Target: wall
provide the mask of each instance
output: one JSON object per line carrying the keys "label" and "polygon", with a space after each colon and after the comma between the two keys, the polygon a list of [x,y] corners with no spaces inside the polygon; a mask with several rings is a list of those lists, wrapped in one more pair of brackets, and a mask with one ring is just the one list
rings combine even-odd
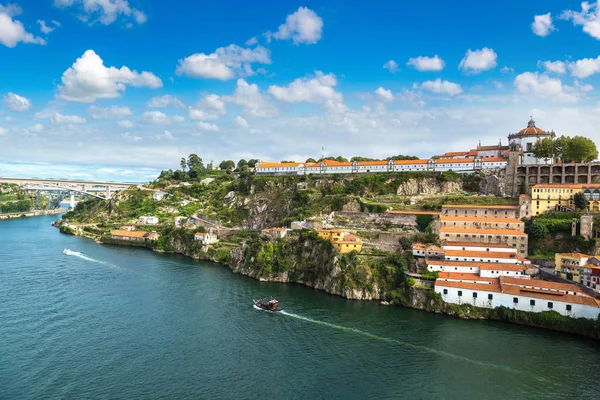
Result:
{"label": "wall", "polygon": [[527,251],[528,243],[527,236],[505,235],[501,235],[498,239],[498,235],[490,234],[483,234],[484,238],[480,238],[481,235],[476,235],[469,233],[469,237],[465,237],[465,234],[455,233],[444,233],[440,232],[440,239],[444,240],[461,242],[482,243],[480,244],[491,243],[505,243],[516,248],[519,255],[525,257],[527,256]]}

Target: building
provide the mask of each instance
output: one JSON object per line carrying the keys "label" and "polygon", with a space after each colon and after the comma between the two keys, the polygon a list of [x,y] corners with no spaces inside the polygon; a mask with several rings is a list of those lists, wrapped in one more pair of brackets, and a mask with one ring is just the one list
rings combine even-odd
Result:
{"label": "building", "polygon": [[485,229],[469,228],[465,229],[459,228],[440,228],[440,239],[455,242],[466,242],[484,244],[507,244],[515,248],[520,256],[526,257],[528,249],[528,235],[522,232],[516,230],[500,229]]}
{"label": "building", "polygon": [[343,253],[354,251],[360,252],[362,249],[362,240],[353,234],[348,231],[344,230],[330,229],[332,230],[318,230],[317,232],[319,236],[323,239],[331,242],[333,246],[338,252]]}
{"label": "building", "polygon": [[457,216],[464,217],[496,218],[506,218],[519,219],[519,205],[451,205],[447,204],[442,207],[441,217]]}
{"label": "building", "polygon": [[163,200],[167,193],[160,191],[155,191],[152,196],[153,200],[154,200],[158,201]]}
{"label": "building", "polygon": [[194,236],[194,240],[196,241],[200,241],[203,245],[207,245],[217,243],[218,239],[217,235],[212,232],[212,230],[207,231],[209,232],[196,232]]}
{"label": "building", "polygon": [[119,230],[126,231],[133,231],[135,230],[135,226],[129,225],[124,225],[119,228]]}
{"label": "building", "polygon": [[466,228],[504,229],[524,231],[524,222],[515,218],[475,217],[450,216],[441,216],[440,219],[441,228],[447,227]]}
{"label": "building", "polygon": [[589,184],[537,184],[532,187],[532,209],[533,215],[539,215],[549,211],[571,211],[575,210],[574,197],[577,193],[582,193],[589,202],[588,208],[593,211],[600,211],[600,184]]}
{"label": "building", "polygon": [[266,228],[261,231],[261,235],[265,236],[271,239],[276,240],[284,237],[287,235],[288,229],[281,227],[277,228]]}
{"label": "building", "polygon": [[159,220],[158,217],[152,216],[140,216],[138,219],[138,223],[144,225],[154,225],[158,224]]}
{"label": "building", "polygon": [[499,307],[504,307],[521,311],[530,312],[555,311],[564,316],[575,318],[597,319],[600,312],[600,302],[592,297],[584,293],[573,284],[558,283],[532,279],[522,279],[514,277],[502,276],[495,278],[486,278],[471,274],[441,272],[435,282],[435,291],[440,294],[445,302],[455,304],[469,304],[477,307],[493,309]]}
{"label": "building", "polygon": [[174,223],[175,227],[181,228],[182,227],[186,224],[187,220],[187,217],[186,217],[179,216],[174,218]]}
{"label": "building", "polygon": [[133,231],[127,230],[115,230],[110,232],[111,238],[114,239],[130,241],[143,242],[147,240],[153,241],[157,240],[160,235],[156,232]]}
{"label": "building", "polygon": [[538,159],[533,154],[533,148],[537,142],[545,138],[555,139],[556,134],[552,131],[544,131],[543,129],[536,127],[534,119],[530,119],[526,128],[521,129],[519,132],[508,135],[509,145],[518,145],[522,150],[522,154],[520,164],[524,165],[539,164],[551,164],[555,161],[552,159]]}

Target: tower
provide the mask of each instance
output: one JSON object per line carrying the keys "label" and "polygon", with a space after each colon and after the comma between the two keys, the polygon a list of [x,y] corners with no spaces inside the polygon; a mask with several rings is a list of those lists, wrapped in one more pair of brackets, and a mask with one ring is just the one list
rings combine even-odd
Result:
{"label": "tower", "polygon": [[[518,197],[520,193],[520,188],[519,183],[517,177],[518,167],[520,164],[520,160],[521,146],[516,142],[512,142],[509,146],[508,161],[507,166],[505,172],[506,190],[506,194],[509,194],[514,197]],[[529,190],[528,185],[527,187],[527,193]]]}

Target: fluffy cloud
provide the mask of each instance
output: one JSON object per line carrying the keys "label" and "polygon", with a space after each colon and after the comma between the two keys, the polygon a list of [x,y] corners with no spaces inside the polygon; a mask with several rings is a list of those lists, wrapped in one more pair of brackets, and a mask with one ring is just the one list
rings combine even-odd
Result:
{"label": "fluffy cloud", "polygon": [[58,113],[54,113],[54,114],[50,116],[50,121],[54,124],[62,125],[65,124],[82,124],[86,122],[86,119],[83,118],[79,116],[73,115],[65,115]]}
{"label": "fluffy cloud", "polygon": [[427,91],[438,94],[442,94],[454,96],[463,92],[463,91],[460,85],[456,83],[450,82],[446,80],[442,80],[439,78],[433,81],[426,81],[419,85],[414,85],[415,88],[420,88]]}
{"label": "fluffy cloud", "polygon": [[121,134],[121,137],[127,141],[133,142],[137,142],[142,140],[142,137],[134,135],[132,135],[128,132]]}
{"label": "fluffy cloud", "polygon": [[261,46],[258,46],[252,49],[241,47],[233,44],[226,47],[218,48],[215,52],[210,54],[200,53],[194,54],[179,61],[176,71],[177,75],[182,75],[194,78],[209,78],[223,80],[233,79],[237,76],[247,76],[255,74],[250,65],[254,63],[267,64],[271,64],[270,54],[269,50]]}
{"label": "fluffy cloud", "polygon": [[198,129],[202,131],[212,132],[216,132],[219,131],[219,127],[217,125],[200,121],[197,125]]}
{"label": "fluffy cloud", "polygon": [[391,91],[392,90],[384,89],[383,87],[379,87],[379,88],[375,90],[375,94],[385,101],[389,101],[393,100],[394,97]]}
{"label": "fluffy cloud", "polygon": [[58,98],[69,101],[84,103],[90,103],[101,98],[117,98],[125,91],[126,86],[158,88],[162,86],[162,80],[150,72],[144,71],[140,73],[125,66],[120,68],[112,67],[105,67],[102,59],[92,50],[87,50],[72,66],[62,74],[62,85],[58,86]]}
{"label": "fluffy cloud", "polygon": [[236,117],[233,122],[234,126],[235,126],[239,128],[248,128],[249,126],[247,122],[244,118],[240,116],[236,116]]}
{"label": "fluffy cloud", "polygon": [[419,71],[440,71],[444,68],[445,62],[436,55],[433,57],[420,56],[415,58],[410,58],[406,65],[413,67]]}
{"label": "fluffy cloud", "polygon": [[30,132],[35,133],[39,133],[43,132],[45,128],[43,124],[38,123],[27,129],[29,133]]}
{"label": "fluffy cloud", "polygon": [[244,110],[244,114],[257,117],[272,117],[278,114],[277,108],[270,102],[268,98],[261,94],[260,90],[256,84],[249,84],[243,79],[238,79],[236,89],[233,95],[223,97],[224,102],[235,104],[241,106]]}
{"label": "fluffy cloud", "polygon": [[24,112],[28,110],[31,106],[31,101],[26,98],[11,92],[3,97],[3,103],[11,110],[15,112]]}
{"label": "fluffy cloud", "polygon": [[45,45],[46,41],[42,38],[33,36],[32,34],[26,31],[23,25],[20,21],[13,19],[13,17],[20,15],[22,12],[21,8],[13,4],[9,4],[3,7],[0,3],[0,43],[9,48],[13,48],[20,42],[34,44]]}
{"label": "fluffy cloud", "polygon": [[78,18],[91,24],[98,22],[105,25],[109,25],[115,22],[119,16],[125,20],[134,21],[138,24],[143,24],[147,19],[146,15],[141,10],[131,7],[128,0],[54,0],[54,5],[59,8],[66,8],[74,6],[82,13]]}
{"label": "fluffy cloud", "polygon": [[341,102],[343,98],[342,94],[335,91],[334,87],[337,85],[337,80],[334,74],[324,74],[320,71],[316,71],[315,76],[310,78],[300,78],[296,79],[287,86],[283,87],[274,85],[270,86],[268,90],[271,95],[280,101],[291,103],[301,102],[318,103],[323,103],[329,100],[336,102]]}
{"label": "fluffy cloud", "polygon": [[493,49],[485,48],[481,48],[483,49],[473,51],[469,48],[465,56],[461,61],[458,68],[464,70],[470,73],[478,73],[494,68],[497,64],[497,55]]}
{"label": "fluffy cloud", "polygon": [[596,58],[589,58],[578,60],[574,62],[570,62],[568,66],[571,75],[580,78],[586,78],[596,73],[600,72],[600,56]]}
{"label": "fluffy cloud", "polygon": [[582,85],[577,81],[574,87],[563,85],[560,79],[550,77],[544,74],[525,72],[515,77],[514,85],[519,92],[529,94],[554,101],[565,102],[572,102],[576,101],[581,97],[582,93],[590,91],[592,87],[588,85]]}
{"label": "fluffy cloud", "polygon": [[534,21],[531,25],[532,30],[536,35],[544,37],[550,34],[550,32],[554,31],[555,29],[553,25],[552,20],[551,13],[546,13],[548,14],[538,15],[534,16]]}
{"label": "fluffy cloud", "polygon": [[130,129],[134,127],[135,125],[132,121],[126,120],[122,120],[117,123],[117,125],[120,127],[126,128]]}
{"label": "fluffy cloud", "polygon": [[169,140],[167,141],[175,140],[175,138],[170,131],[166,130],[161,134],[158,134],[153,136],[153,139],[161,141],[162,140]]}
{"label": "fluffy cloud", "polygon": [[513,73],[514,73],[514,69],[510,67],[506,66],[505,66],[501,68],[500,72],[504,74]]}
{"label": "fluffy cloud", "polygon": [[0,136],[5,135],[8,133],[8,130],[4,128],[1,125],[0,128]]}
{"label": "fluffy cloud", "polygon": [[566,65],[564,62],[560,61],[547,61],[541,62],[541,61],[537,64],[541,64],[544,67],[546,71],[551,72],[558,74],[564,74],[566,71]]}
{"label": "fluffy cloud", "polygon": [[[299,7],[297,11],[287,16],[285,23],[279,26],[278,31],[272,34],[275,39],[282,40],[287,40],[291,39],[296,44],[304,43],[309,44],[315,44],[322,36],[323,21],[315,12],[305,7]],[[266,36],[270,37],[270,33]]]}
{"label": "fluffy cloud", "polygon": [[53,20],[51,23],[53,26],[47,25],[45,21],[37,19],[37,23],[40,25],[40,29],[44,34],[48,34],[55,30],[56,28],[61,26],[62,25],[58,22]]}
{"label": "fluffy cloud", "polygon": [[146,106],[150,108],[164,108],[169,107],[182,108],[186,107],[184,103],[176,97],[169,95],[163,95],[163,96],[151,98],[147,103]]}
{"label": "fluffy cloud", "polygon": [[212,94],[207,94],[195,107],[189,107],[189,118],[193,120],[215,120],[221,117],[226,114],[226,107],[224,101],[218,95]]}
{"label": "fluffy cloud", "polygon": [[155,125],[168,125],[174,122],[182,122],[186,119],[178,115],[172,116],[167,115],[159,111],[146,111],[143,115],[143,120],[148,123]]}
{"label": "fluffy cloud", "polygon": [[133,115],[132,111],[127,107],[123,107],[113,106],[105,108],[94,106],[90,106],[88,111],[91,115],[93,119],[102,119],[121,118]]}
{"label": "fluffy cloud", "polygon": [[398,66],[397,62],[393,60],[390,60],[385,63],[384,63],[383,67],[384,69],[388,69],[390,72],[394,73],[398,71]]}
{"label": "fluffy cloud", "polygon": [[592,3],[585,1],[581,3],[582,12],[578,12],[571,10],[567,10],[562,13],[559,18],[572,21],[575,26],[582,26],[584,32],[596,39],[600,39],[600,18],[598,14],[599,11],[598,2]]}

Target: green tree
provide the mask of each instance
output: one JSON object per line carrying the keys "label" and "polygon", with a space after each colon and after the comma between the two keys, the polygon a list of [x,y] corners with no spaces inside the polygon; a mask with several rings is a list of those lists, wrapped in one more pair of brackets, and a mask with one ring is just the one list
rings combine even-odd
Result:
{"label": "green tree", "polygon": [[315,163],[318,161],[313,158],[309,158],[307,159],[306,159],[305,163]]}
{"label": "green tree", "polygon": [[590,139],[585,137],[580,136],[576,136],[571,138],[568,144],[566,151],[565,157],[565,161],[571,162],[589,162],[594,160],[598,158],[598,151],[594,142]]}
{"label": "green tree", "polygon": [[182,157],[180,161],[180,164],[181,170],[185,172],[187,164],[187,163],[186,159]]}
{"label": "green tree", "polygon": [[568,145],[570,141],[570,138],[566,136],[562,136],[554,140],[554,157],[558,160],[564,161],[565,153],[567,150]]}
{"label": "green tree", "polygon": [[402,155],[395,155],[397,156],[392,156],[385,159],[388,160],[417,160],[420,158],[416,156]]}
{"label": "green tree", "polygon": [[254,168],[259,162],[259,160],[257,159],[250,159],[247,164],[249,168]]}
{"label": "green tree", "polygon": [[224,160],[219,164],[219,168],[222,170],[226,171],[230,171],[234,169],[235,168],[235,164],[234,161],[230,160]]}
{"label": "green tree", "polygon": [[588,201],[585,197],[583,193],[580,192],[575,194],[573,198],[574,204],[577,209],[583,210],[587,209],[588,205]]}
{"label": "green tree", "polygon": [[379,160],[371,158],[359,156],[354,156],[349,160],[352,162],[373,161],[377,161]]}
{"label": "green tree", "polygon": [[195,154],[190,154],[187,161],[187,166],[189,170],[197,170],[204,169],[204,166],[202,158]]}
{"label": "green tree", "polygon": [[295,161],[286,160],[282,160],[281,163],[295,163]]}
{"label": "green tree", "polygon": [[550,138],[546,138],[537,141],[533,147],[533,155],[537,158],[547,160],[552,158],[555,154],[554,141]]}
{"label": "green tree", "polygon": [[534,221],[535,222],[531,225],[530,234],[531,236],[537,239],[544,239],[549,233],[549,231],[546,225],[537,223]]}
{"label": "green tree", "polygon": [[248,166],[248,162],[244,159],[240,159],[237,164],[237,168],[240,169],[245,166],[247,167]]}

